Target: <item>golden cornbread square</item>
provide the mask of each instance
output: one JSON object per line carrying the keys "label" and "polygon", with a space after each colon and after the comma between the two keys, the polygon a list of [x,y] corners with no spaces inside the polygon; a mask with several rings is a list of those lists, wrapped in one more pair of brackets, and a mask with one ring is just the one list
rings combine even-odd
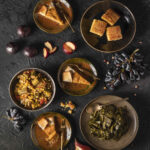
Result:
{"label": "golden cornbread square", "polygon": [[109,9],[102,15],[101,19],[102,19],[112,26],[118,21],[120,17],[114,10],[110,9]]}
{"label": "golden cornbread square", "polygon": [[107,27],[106,34],[108,42],[109,41],[114,41],[119,40],[123,38],[122,35],[120,26],[115,26],[111,27]]}
{"label": "golden cornbread square", "polygon": [[90,32],[96,34],[100,36],[104,36],[102,35],[104,34],[106,29],[107,23],[103,21],[94,19],[91,26]]}

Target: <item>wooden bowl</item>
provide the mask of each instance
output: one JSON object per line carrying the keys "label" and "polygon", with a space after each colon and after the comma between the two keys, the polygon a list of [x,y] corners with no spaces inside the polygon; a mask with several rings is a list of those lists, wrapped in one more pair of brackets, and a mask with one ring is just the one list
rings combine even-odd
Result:
{"label": "wooden bowl", "polygon": [[118,97],[120,100],[120,97],[111,95],[104,95],[106,96],[101,96],[97,98],[94,99],[85,106],[80,116],[80,129],[82,133],[83,136],[88,143],[96,149],[105,150],[120,150],[124,148],[130,144],[134,139],[135,138],[139,127],[139,123],[138,116],[135,110],[129,102],[125,101],[119,102],[120,103],[115,103],[115,106],[120,107],[124,107],[124,105],[127,109],[129,118],[130,118],[130,123],[129,128],[126,134],[123,135],[118,141],[112,140],[101,140],[96,137],[92,136],[90,133],[90,129],[88,125],[88,123],[90,119],[90,113],[89,115],[86,111],[86,108],[90,106],[95,103],[107,104],[108,103],[117,101]]}
{"label": "wooden bowl", "polygon": [[60,86],[63,90],[66,93],[73,96],[82,96],[87,94],[91,92],[94,88],[96,86],[97,80],[94,80],[92,84],[90,85],[88,85],[82,88],[83,87],[79,85],[77,86],[72,83],[72,87],[69,82],[69,85],[66,83],[68,86],[64,86],[64,84],[62,80],[62,74],[65,68],[70,64],[75,64],[80,66],[85,69],[89,69],[87,70],[90,71],[93,75],[97,76],[97,72],[94,66],[91,62],[86,59],[82,58],[72,58],[70,59],[69,59],[62,63],[58,71],[58,73],[57,78]]}
{"label": "wooden bowl", "polygon": [[98,36],[92,33],[90,33],[90,29],[92,24],[93,19],[101,19],[102,14],[107,10],[106,7],[106,3],[103,1],[99,1],[95,3],[88,8],[86,10],[83,15],[81,19],[80,28],[82,36],[85,42],[92,48],[97,51],[106,53],[110,53],[119,51],[123,49],[129,45],[133,39],[135,35],[136,31],[136,22],[134,17],[132,13],[126,6],[119,2],[115,1],[111,1],[110,8],[111,8],[121,16],[117,23],[114,25],[120,25],[122,31],[123,39],[116,41],[107,41],[106,37],[106,33],[104,33],[103,37]]}
{"label": "wooden bowl", "polygon": [[[53,100],[55,96],[56,90],[55,83],[52,77],[45,71],[41,69],[37,68],[26,68],[16,73],[11,80],[9,86],[9,94],[12,101],[16,106],[22,109],[27,111],[31,111],[32,112],[41,110],[45,108],[49,105],[50,105],[50,104]],[[29,70],[34,70],[43,74],[51,81],[52,86],[52,90],[53,92],[51,98],[49,99],[47,104],[42,106],[43,107],[40,107],[36,109],[30,109],[25,107],[19,103],[17,99],[16,99],[14,94],[14,90],[17,80],[17,76],[25,71],[26,71]]]}
{"label": "wooden bowl", "polygon": [[[33,18],[35,22],[39,29],[40,29],[45,32],[53,34],[56,34],[62,32],[64,30],[68,27],[69,27],[69,25],[66,20],[64,25],[60,25],[52,21],[46,19],[42,17],[41,17],[37,14],[39,9],[40,9],[41,6],[48,2],[54,1],[52,0],[41,0],[39,1],[38,1],[34,9],[33,14]],[[68,0],[56,0],[59,1],[62,3],[64,9],[63,10],[68,14],[67,18],[70,22],[71,23],[73,19],[73,11],[71,5],[66,1]]]}
{"label": "wooden bowl", "polygon": [[[37,132],[36,132],[38,127],[37,123],[38,119],[40,119],[42,117],[49,117],[51,116],[60,118],[65,120],[66,128],[66,139],[64,143],[64,147],[63,145],[64,148],[69,142],[71,138],[72,134],[72,130],[71,125],[69,121],[66,117],[59,113],[55,112],[49,112],[42,114],[36,118],[33,122],[31,126],[30,132],[31,138],[35,146],[36,146],[41,149],[45,149],[48,147],[43,147],[40,143],[41,140],[39,139],[42,137],[37,136]],[[57,148],[55,147],[56,148],[51,148],[51,150],[58,150],[60,149],[60,145],[59,144]],[[58,127],[57,125],[57,129],[59,128],[60,130],[60,123]]]}

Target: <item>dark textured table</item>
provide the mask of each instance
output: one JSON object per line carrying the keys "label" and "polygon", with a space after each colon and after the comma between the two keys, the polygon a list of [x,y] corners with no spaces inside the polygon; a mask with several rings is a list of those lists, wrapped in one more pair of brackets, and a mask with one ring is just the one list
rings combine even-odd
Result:
{"label": "dark textured table", "polygon": [[[150,150],[150,116],[149,118],[150,110],[150,77],[148,72],[141,81],[129,85],[125,85],[112,92],[103,89],[103,76],[106,70],[106,66],[103,62],[103,58],[110,58],[112,55],[99,53],[93,50],[86,45],[81,36],[79,26],[81,17],[86,8],[98,0],[69,0],[74,10],[74,17],[73,26],[77,32],[73,34],[69,28],[60,34],[54,35],[47,34],[39,30],[34,24],[32,16],[33,9],[37,1],[38,0],[0,0],[0,150],[35,150],[37,149],[32,142],[29,132],[32,121],[40,114],[44,112],[53,111],[61,112],[67,116],[72,123],[73,133],[72,139],[68,146],[68,150],[74,150],[74,141],[75,137],[82,142],[86,143],[82,137],[79,127],[79,117],[82,110],[86,103],[98,96],[105,94],[112,94],[124,97],[130,97],[130,102],[135,108],[139,116],[140,125],[138,133],[134,141],[125,149],[128,150]],[[22,132],[18,133],[15,131],[11,123],[7,120],[2,118],[6,110],[13,105],[10,99],[8,91],[8,87],[10,80],[16,72],[26,67],[36,67],[41,68],[50,73],[56,82],[57,90],[56,97],[50,106],[42,111],[33,113],[23,112],[28,116],[30,121]],[[62,62],[71,57],[83,57],[89,59],[94,64],[98,71],[99,75],[102,79],[91,93],[85,96],[79,97],[74,97],[66,95],[59,87],[56,76],[58,69]],[[140,48],[145,57],[146,62],[150,65],[150,52],[149,48],[150,38],[150,0],[123,0],[120,1],[128,6],[134,14],[137,22],[137,33],[132,43],[124,50],[129,52],[134,50],[136,48]],[[18,37],[16,33],[17,26],[22,24],[31,24],[34,29],[33,33],[27,38],[19,40],[21,44],[22,48],[27,45],[34,45],[40,51],[39,55],[31,59],[25,57],[21,50],[15,55],[8,55],[5,50],[5,47],[8,42],[17,39]],[[59,46],[59,50],[52,56],[47,59],[43,59],[41,46],[44,41],[52,41],[54,44]],[[58,103],[63,100],[71,100],[77,104],[77,111],[72,115],[68,115],[60,109]],[[63,53],[62,48],[63,42],[70,40],[76,42],[78,47],[76,52],[70,56]],[[139,84],[139,89],[134,88],[135,84]],[[143,42],[143,44],[138,44],[139,40]],[[135,92],[137,95],[135,98],[134,94]]]}

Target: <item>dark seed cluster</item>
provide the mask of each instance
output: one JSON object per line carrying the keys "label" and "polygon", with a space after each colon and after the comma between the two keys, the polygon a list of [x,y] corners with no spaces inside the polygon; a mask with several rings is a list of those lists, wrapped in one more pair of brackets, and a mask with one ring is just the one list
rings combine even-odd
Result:
{"label": "dark seed cluster", "polygon": [[10,109],[6,111],[6,114],[9,120],[13,123],[14,127],[17,131],[21,131],[26,123],[26,120],[22,113],[17,109],[15,108],[10,108]]}
{"label": "dark seed cluster", "polygon": [[113,55],[112,63],[109,65],[110,67],[107,72],[105,78],[105,83],[107,88],[111,90],[113,90],[120,85],[124,83],[126,83],[130,84],[132,80],[133,81],[137,81],[141,79],[141,75],[142,77],[144,74],[144,72],[147,66],[146,64],[143,64],[143,54],[142,56],[139,52],[138,53],[139,49],[136,49],[131,55],[127,55],[126,53],[117,54],[117,53]]}

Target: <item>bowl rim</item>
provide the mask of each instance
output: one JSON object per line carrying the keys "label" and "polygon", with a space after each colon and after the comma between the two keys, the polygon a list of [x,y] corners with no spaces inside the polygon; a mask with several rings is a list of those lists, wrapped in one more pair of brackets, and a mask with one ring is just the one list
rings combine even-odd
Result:
{"label": "bowl rim", "polygon": [[65,143],[67,144],[63,146],[65,147],[70,141],[72,137],[72,134],[73,132],[71,123],[68,118],[64,115],[58,112],[54,112],[56,111],[52,112],[46,112],[39,115],[34,119],[31,125],[30,130],[30,136],[32,140],[32,141],[37,148],[41,148],[40,147],[36,145],[33,139],[32,132],[33,127],[38,118],[39,118],[44,115],[52,114],[56,114],[57,115],[58,114],[62,117],[66,119],[68,122],[70,127],[71,133],[70,139]]}
{"label": "bowl rim", "polygon": [[[107,95],[102,95],[95,98],[90,101],[85,105],[80,114],[79,121],[79,127],[82,135],[86,142],[90,145],[96,149],[98,148],[89,141],[87,139],[84,134],[82,130],[81,123],[82,116],[87,106],[94,102],[96,100],[101,97],[110,96],[116,97],[117,99],[117,97],[122,98],[122,97],[116,95],[106,94]],[[139,126],[139,118],[137,113],[134,107],[127,101],[126,101],[128,104],[129,105],[133,108],[133,110],[135,113],[135,117],[137,122],[136,127],[137,125],[135,132],[135,133],[131,141],[129,142],[128,143],[126,146],[122,147],[122,149],[126,147],[130,144],[132,143],[136,136],[138,132]]]}
{"label": "bowl rim", "polygon": [[[9,93],[9,95],[12,102],[18,107],[23,110],[30,112],[34,112],[39,111],[46,108],[47,107],[51,104],[54,99],[56,92],[56,86],[54,81],[51,75],[47,72],[42,69],[33,67],[34,68],[30,67],[28,68],[26,68],[22,69],[16,73],[15,74],[12,78],[9,83],[9,89],[8,87]],[[11,87],[13,82],[18,75],[23,72],[27,70],[34,70],[44,74],[45,75],[50,79],[52,84],[53,92],[52,96],[47,104],[34,110],[35,109],[26,109],[25,107],[21,107],[20,105],[16,103],[12,96],[11,91]]]}
{"label": "bowl rim", "polygon": [[[34,20],[34,22],[35,22],[36,26],[41,30],[44,32],[48,33],[48,34],[57,34],[62,32],[69,27],[69,24],[68,25],[66,25],[66,27],[62,30],[58,32],[50,32],[45,28],[41,26],[38,22],[35,16],[35,12],[39,4],[44,1],[44,0],[39,0],[36,4],[33,10],[33,20]],[[72,18],[71,18],[70,23],[72,23],[74,17],[74,15],[73,15],[74,13],[73,13],[73,9],[69,2],[68,2],[68,0],[65,1],[70,5],[70,9],[72,14]],[[46,0],[45,0],[46,1]],[[48,1],[48,0],[47,1]]]}
{"label": "bowl rim", "polygon": [[80,25],[80,30],[82,37],[88,46],[95,50],[96,51],[106,53],[113,53],[118,52],[126,48],[133,40],[135,36],[136,32],[136,20],[133,14],[129,8],[125,5],[120,2],[113,0],[110,2],[113,3],[117,3],[115,4],[120,5],[124,7],[130,14],[133,20],[134,24],[134,29],[133,34],[129,42],[121,48],[117,50],[109,51],[111,50],[107,51],[101,50],[94,47],[90,44],[88,42],[85,38],[83,34],[82,25],[83,20],[85,15],[91,8],[100,3],[104,3],[104,1],[105,0],[96,2],[87,8],[84,12],[81,18]]}
{"label": "bowl rim", "polygon": [[71,96],[83,96],[88,94],[96,87],[97,83],[97,80],[96,83],[90,91],[89,89],[89,92],[85,94],[79,94],[81,95],[74,94],[69,93],[71,92],[67,92],[64,88],[63,89],[61,85],[60,76],[61,70],[64,64],[68,61],[72,59],[82,59],[86,61],[86,62],[90,64],[95,68],[96,74],[97,76],[98,74],[98,73],[94,65],[93,66],[93,62],[92,64],[88,59],[80,57],[72,57],[74,58],[70,58],[64,61],[59,67],[57,74],[57,78],[60,88],[67,94]]}

